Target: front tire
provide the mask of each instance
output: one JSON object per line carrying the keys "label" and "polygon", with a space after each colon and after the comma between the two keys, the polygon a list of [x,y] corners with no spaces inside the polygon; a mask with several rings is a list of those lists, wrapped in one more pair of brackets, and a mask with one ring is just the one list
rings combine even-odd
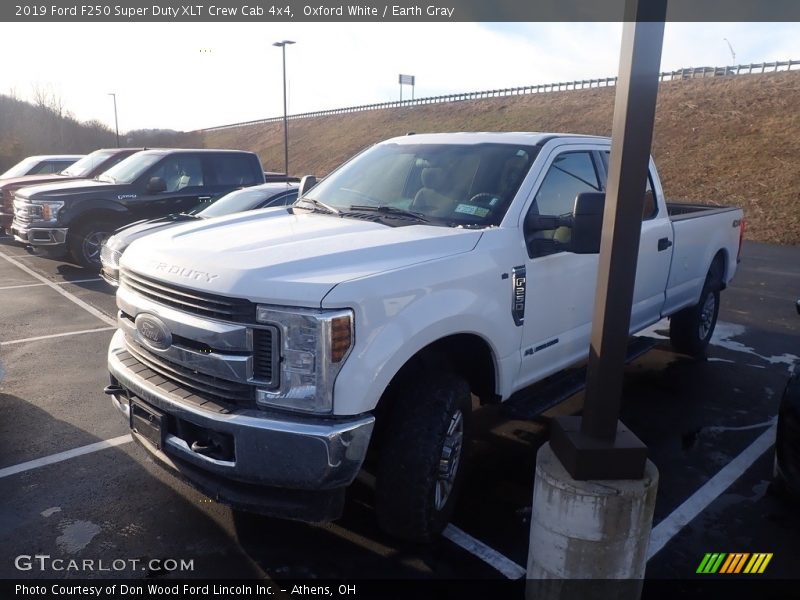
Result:
{"label": "front tire", "polygon": [[100,254],[103,244],[113,233],[117,227],[110,223],[101,221],[80,225],[73,231],[69,231],[68,244],[69,252],[74,261],[81,266],[88,269],[99,271],[101,267]]}
{"label": "front tire", "polygon": [[388,414],[376,479],[376,508],[378,520],[382,529],[394,536],[414,542],[426,542],[440,534],[451,518],[463,478],[467,445],[471,431],[471,399],[469,387],[461,377],[448,373],[416,376],[404,386]]}

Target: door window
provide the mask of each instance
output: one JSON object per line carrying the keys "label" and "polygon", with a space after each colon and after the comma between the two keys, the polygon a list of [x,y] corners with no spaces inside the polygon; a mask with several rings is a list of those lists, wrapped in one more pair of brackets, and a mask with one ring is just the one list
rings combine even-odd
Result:
{"label": "door window", "polygon": [[177,192],[190,187],[202,186],[204,178],[200,157],[192,156],[175,155],[167,158],[151,173],[151,177],[160,177],[166,182],[166,188],[165,192]]}
{"label": "door window", "polygon": [[560,215],[571,214],[576,196],[583,192],[595,192],[600,191],[599,178],[590,151],[568,152],[560,154],[552,163],[535,197],[534,207],[539,215]]}
{"label": "door window", "polygon": [[[557,156],[550,166],[537,192],[528,214],[548,216],[564,216],[572,213],[576,197],[579,193],[601,191],[600,178],[591,151],[564,152]],[[530,257],[569,251],[572,235],[572,229],[566,225],[547,230],[529,228],[526,218],[525,238]]]}

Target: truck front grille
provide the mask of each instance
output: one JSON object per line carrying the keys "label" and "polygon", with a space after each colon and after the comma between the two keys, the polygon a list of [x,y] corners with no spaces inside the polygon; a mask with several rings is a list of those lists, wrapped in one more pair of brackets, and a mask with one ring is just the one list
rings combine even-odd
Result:
{"label": "truck front grille", "polygon": [[32,216],[30,213],[34,208],[32,204],[15,199],[12,203],[13,208],[14,220],[20,224],[27,225],[33,221]]}
{"label": "truck front grille", "polygon": [[255,323],[255,305],[248,300],[237,298],[229,298],[185,288],[153,279],[124,269],[121,274],[121,284],[141,295],[156,302],[169,306],[188,313],[221,320],[245,323]]}
{"label": "truck front grille", "polygon": [[185,399],[192,395],[224,405],[234,405],[238,407],[254,408],[254,386],[246,384],[242,384],[203,374],[168,360],[163,357],[157,357],[144,348],[128,340],[126,346],[128,351],[120,354],[120,360],[124,363],[130,357],[153,374],[145,379],[160,378],[152,382],[168,392],[179,396]]}

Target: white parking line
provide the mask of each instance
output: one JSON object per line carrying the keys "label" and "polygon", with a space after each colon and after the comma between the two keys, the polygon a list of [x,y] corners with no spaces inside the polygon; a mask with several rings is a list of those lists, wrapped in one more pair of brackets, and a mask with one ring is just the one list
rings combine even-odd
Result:
{"label": "white parking line", "polygon": [[452,524],[448,524],[443,533],[444,537],[484,561],[509,579],[519,579],[525,576],[526,569],[482,542],[478,540]]}
{"label": "white parking line", "polygon": [[[57,285],[63,285],[83,283],[102,281],[102,278],[92,278],[88,279],[71,280],[58,282],[51,282]],[[43,286],[47,285],[44,283],[31,283],[27,284],[23,284],[7,286],[0,287],[0,291],[4,290],[26,288]]]}
{"label": "white parking line", "polygon": [[708,481],[652,530],[648,551],[648,560],[658,553],[685,526],[689,523],[703,511],[742,475],[774,444],[776,427],[772,425],[749,446]]}
{"label": "white parking line", "polygon": [[25,253],[23,254],[14,255],[14,258],[22,258],[26,259],[31,258],[41,258],[41,256],[35,254]]}
{"label": "white parking line", "polygon": [[126,444],[132,441],[132,437],[128,434],[122,436],[76,448],[71,450],[29,461],[12,466],[0,469],[0,479],[41,467],[64,461],[69,459],[88,454],[109,448]]}
{"label": "white parking line", "polygon": [[56,284],[47,279],[28,267],[20,263],[15,259],[10,257],[0,251],[0,257],[24,271],[82,308],[105,323],[110,326],[115,327],[116,323],[113,319],[69,292],[62,289]]}
{"label": "white parking line", "polygon": [[[448,524],[442,534],[445,538],[483,561],[505,576],[510,579],[518,579],[525,576],[526,569],[522,567],[507,557],[452,524]],[[357,479],[370,488],[375,489],[376,480],[374,475],[363,470],[357,475]]]}
{"label": "white parking line", "polygon": [[48,339],[64,337],[89,333],[102,332],[114,330],[117,328],[115,327],[102,327],[104,328],[99,328],[76,331],[45,335],[0,342],[0,346],[5,346],[17,344]]}

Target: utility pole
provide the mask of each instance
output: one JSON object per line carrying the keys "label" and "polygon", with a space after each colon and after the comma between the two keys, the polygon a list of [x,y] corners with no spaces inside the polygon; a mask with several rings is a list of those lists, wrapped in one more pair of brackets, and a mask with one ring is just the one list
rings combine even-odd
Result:
{"label": "utility pole", "polygon": [[287,104],[286,68],[285,50],[287,45],[296,43],[294,41],[286,40],[273,43],[273,46],[280,47],[282,48],[283,71],[283,94],[284,116],[283,120],[284,128],[284,174],[288,176],[289,174],[288,143],[288,127]]}
{"label": "utility pole", "polygon": [[119,133],[118,122],[117,112],[116,93],[109,93],[108,95],[112,96],[113,100],[114,109],[115,125],[116,139],[116,143],[117,147],[120,147]]}

